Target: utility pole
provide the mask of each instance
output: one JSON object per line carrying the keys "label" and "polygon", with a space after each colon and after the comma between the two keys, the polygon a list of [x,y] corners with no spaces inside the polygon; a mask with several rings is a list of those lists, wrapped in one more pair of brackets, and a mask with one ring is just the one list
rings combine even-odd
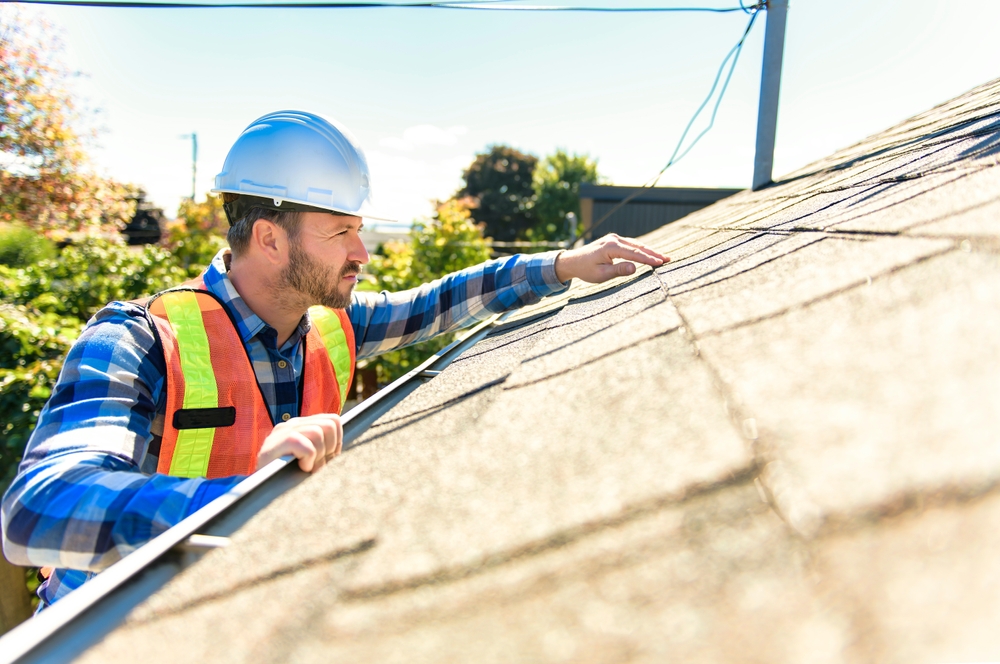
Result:
{"label": "utility pole", "polygon": [[192,204],[195,200],[196,192],[197,162],[198,146],[197,139],[197,135],[194,131],[193,133],[180,136],[180,138],[185,139],[190,138],[192,141],[192,167],[191,198]]}
{"label": "utility pole", "polygon": [[761,80],[752,189],[756,191],[772,183],[773,160],[785,32],[788,0],[766,0],[766,27]]}

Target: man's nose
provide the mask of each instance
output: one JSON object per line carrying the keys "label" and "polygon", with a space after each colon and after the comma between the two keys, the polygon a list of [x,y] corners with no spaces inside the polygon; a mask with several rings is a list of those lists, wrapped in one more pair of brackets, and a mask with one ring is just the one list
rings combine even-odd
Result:
{"label": "man's nose", "polygon": [[354,241],[349,248],[347,259],[358,262],[362,264],[367,264],[370,259],[369,253],[364,245],[360,232],[353,237]]}

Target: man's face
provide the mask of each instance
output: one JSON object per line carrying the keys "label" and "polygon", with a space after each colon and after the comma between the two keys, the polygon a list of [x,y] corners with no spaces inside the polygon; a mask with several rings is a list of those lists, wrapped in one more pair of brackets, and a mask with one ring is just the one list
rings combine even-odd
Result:
{"label": "man's face", "polygon": [[344,308],[350,304],[352,292],[362,265],[368,262],[369,257],[359,235],[362,225],[361,217],[343,216],[312,212],[304,212],[301,216],[299,233],[296,238],[290,239],[288,263],[281,273],[279,288],[295,290],[305,301],[306,306],[318,304],[333,308]]}

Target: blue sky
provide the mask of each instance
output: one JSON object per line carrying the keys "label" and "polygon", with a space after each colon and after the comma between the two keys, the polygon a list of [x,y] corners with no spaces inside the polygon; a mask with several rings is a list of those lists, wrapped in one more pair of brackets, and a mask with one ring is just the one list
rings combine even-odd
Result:
{"label": "blue sky", "polygon": [[[256,117],[280,108],[302,108],[334,116],[354,132],[367,151],[379,206],[404,222],[431,212],[430,199],[447,197],[460,185],[462,168],[490,143],[507,143],[541,156],[559,147],[597,157],[601,173],[618,185],[642,184],[663,166],[691,114],[707,92],[719,64],[745,27],[745,14],[552,14],[401,9],[361,10],[144,10],[22,6],[22,13],[45,15],[61,35],[67,65],[85,74],[76,81],[76,93],[100,113],[94,121],[103,129],[93,156],[101,172],[142,185],[171,216],[180,198],[190,193],[190,143],[179,136],[196,131],[200,139],[198,197],[210,188],[232,141]],[[993,0],[792,0],[789,11],[776,152],[776,176],[794,169],[1000,75],[1000,3]],[[713,131],[660,182],[667,186],[748,186],[751,176],[764,21],[759,19],[747,42]]]}

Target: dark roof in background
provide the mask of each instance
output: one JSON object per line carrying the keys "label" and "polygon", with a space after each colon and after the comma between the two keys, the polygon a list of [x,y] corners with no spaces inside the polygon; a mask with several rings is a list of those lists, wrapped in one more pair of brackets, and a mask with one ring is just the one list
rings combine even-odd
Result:
{"label": "dark roof in background", "polygon": [[802,170],[770,189],[734,195],[645,237],[674,262],[603,286],[577,285],[492,334],[395,407],[335,463],[270,505],[233,537],[232,546],[209,554],[138,609],[83,661],[306,661],[415,662],[482,661],[968,661],[1000,658],[995,630],[1000,608],[1000,444],[1000,81],[994,81]]}
{"label": "dark roof in background", "polygon": [[640,202],[663,202],[693,204],[709,204],[741,191],[741,189],[725,188],[691,188],[669,187],[653,187],[649,188],[606,185],[580,184],[580,198],[588,198],[597,201],[611,201],[618,202],[637,192],[641,192],[633,200]]}
{"label": "dark roof in background", "polygon": [[735,189],[656,187],[652,188],[583,184],[580,188],[581,227],[587,240],[613,232],[626,237],[638,237],[673,222],[740,191]]}

